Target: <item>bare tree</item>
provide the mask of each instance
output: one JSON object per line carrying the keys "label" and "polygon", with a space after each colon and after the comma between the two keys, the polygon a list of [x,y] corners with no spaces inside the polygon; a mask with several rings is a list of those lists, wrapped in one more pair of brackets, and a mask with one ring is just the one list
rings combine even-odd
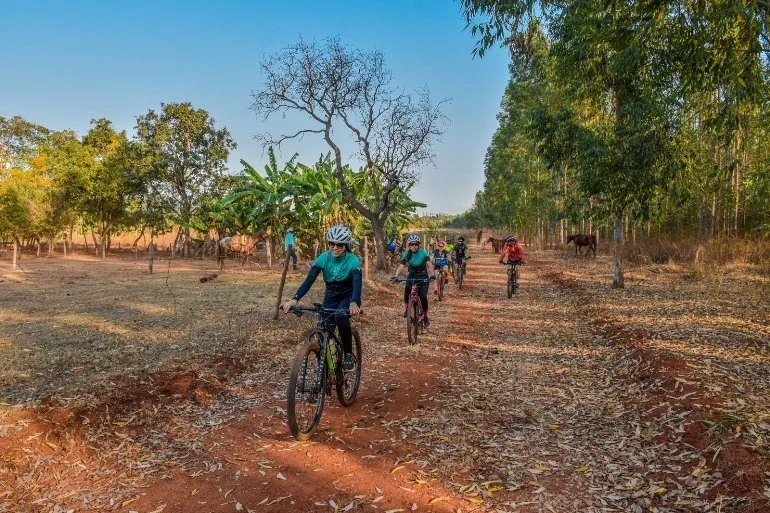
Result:
{"label": "bare tree", "polygon": [[[440,111],[443,101],[434,106],[426,89],[411,95],[392,85],[392,74],[387,68],[382,54],[376,51],[367,53],[347,47],[334,37],[320,44],[302,40],[263,60],[261,66],[266,78],[263,89],[252,93],[253,101],[251,108],[264,120],[277,113],[298,112],[308,116],[309,126],[290,134],[261,136],[265,145],[280,145],[285,141],[313,134],[321,135],[335,154],[335,173],[345,197],[358,212],[371,222],[377,248],[377,268],[385,268],[386,240],[384,230],[394,206],[393,192],[414,183],[419,177],[418,169],[434,160],[431,143],[443,133],[446,118]],[[371,201],[356,197],[346,182],[343,172],[343,156],[340,144],[346,137],[353,140],[367,172],[373,192]]]}

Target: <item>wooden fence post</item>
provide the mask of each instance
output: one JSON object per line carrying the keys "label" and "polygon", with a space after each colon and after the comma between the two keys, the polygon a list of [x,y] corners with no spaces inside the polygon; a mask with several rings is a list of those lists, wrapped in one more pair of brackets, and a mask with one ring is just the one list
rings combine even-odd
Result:
{"label": "wooden fence post", "polygon": [[284,263],[280,282],[275,310],[273,317],[273,320],[277,320],[279,315],[280,307],[282,299],[282,295],[284,287],[290,258],[289,256],[287,252],[284,259]]}
{"label": "wooden fence post", "polygon": [[149,245],[149,273],[152,274],[153,272],[153,265],[155,249],[155,244],[151,241]]}

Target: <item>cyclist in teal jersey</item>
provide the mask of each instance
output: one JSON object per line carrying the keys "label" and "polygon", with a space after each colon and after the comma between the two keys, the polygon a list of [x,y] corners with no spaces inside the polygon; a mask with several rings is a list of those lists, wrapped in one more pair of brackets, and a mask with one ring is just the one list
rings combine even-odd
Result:
{"label": "cyclist in teal jersey", "polygon": [[418,292],[422,306],[424,326],[427,328],[430,324],[428,317],[428,277],[435,274],[433,265],[428,254],[424,249],[420,248],[421,241],[419,235],[410,235],[407,239],[409,249],[403,253],[401,262],[392,280],[394,280],[398,278],[404,266],[408,264],[408,274],[404,291],[404,312],[403,317],[407,317],[408,313],[408,304],[412,283],[414,279],[421,280],[426,280],[418,283]]}
{"label": "cyclist in teal jersey", "polygon": [[[316,259],[307,276],[291,300],[283,304],[283,309],[287,314],[310,289],[318,275],[322,273],[326,288],[323,303],[323,308],[339,310],[348,309],[351,315],[357,315],[360,311],[362,287],[362,277],[359,258],[350,251],[353,239],[351,230],[344,226],[334,226],[327,233],[327,239],[330,249],[322,254]],[[352,331],[349,315],[337,313],[332,318],[338,329],[344,352],[343,371],[349,372],[354,370],[355,360],[352,354]]]}

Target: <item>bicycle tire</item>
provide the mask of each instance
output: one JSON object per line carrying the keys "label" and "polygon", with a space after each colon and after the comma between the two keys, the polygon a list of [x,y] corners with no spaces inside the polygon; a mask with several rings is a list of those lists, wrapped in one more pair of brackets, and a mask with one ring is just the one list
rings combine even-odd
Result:
{"label": "bicycle tire", "polygon": [[340,364],[336,370],[336,389],[339,402],[344,406],[351,406],[355,400],[360,386],[360,382],[363,357],[361,340],[357,329],[352,328],[353,342],[352,348],[354,357],[356,360],[356,366],[354,371],[346,373],[342,371],[342,367]]}
{"label": "bicycle tire", "polygon": [[440,273],[438,280],[438,297],[439,301],[443,300],[444,291],[445,279],[444,281],[443,269]]}
{"label": "bicycle tire", "polygon": [[507,297],[509,300],[512,296],[514,287],[513,286],[513,271],[509,268],[508,272],[507,287]]}
{"label": "bicycle tire", "polygon": [[463,270],[462,265],[458,265],[458,270],[457,275],[458,275],[457,279],[458,285],[459,290],[462,290],[463,286],[463,280],[464,274]]}
{"label": "bicycle tire", "polygon": [[[319,424],[322,414],[325,399],[326,379],[326,361],[325,356],[321,354],[321,343],[323,335],[318,330],[308,334],[306,344],[301,347],[293,363],[287,393],[287,422],[292,435],[299,441],[304,441],[309,439]],[[298,407],[304,405],[308,405],[307,414],[312,410],[312,414],[307,422],[298,422]],[[308,380],[312,381],[308,389]],[[297,402],[298,390],[300,396]],[[315,363],[315,368],[311,365]]]}
{"label": "bicycle tire", "polygon": [[415,307],[413,300],[410,300],[408,307],[408,314],[406,318],[407,326],[408,343],[413,346],[416,342],[417,336],[417,326],[414,318],[413,317],[413,311]]}
{"label": "bicycle tire", "polygon": [[518,286],[517,271],[516,267],[515,265],[512,271],[512,294],[516,294],[519,284]]}
{"label": "bicycle tire", "polygon": [[416,303],[416,311],[415,315],[416,323],[416,333],[420,334],[424,334],[424,322],[422,319],[423,315],[423,311],[421,301],[418,300]]}

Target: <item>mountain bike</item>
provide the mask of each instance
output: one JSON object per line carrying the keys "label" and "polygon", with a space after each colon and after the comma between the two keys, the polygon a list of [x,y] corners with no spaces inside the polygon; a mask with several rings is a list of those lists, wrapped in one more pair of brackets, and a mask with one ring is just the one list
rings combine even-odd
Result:
{"label": "mountain bike", "polygon": [[287,408],[288,426],[293,436],[300,441],[308,440],[319,424],[326,395],[331,396],[332,385],[336,388],[337,399],[344,406],[349,406],[353,404],[359,390],[362,364],[362,345],[358,331],[352,327],[353,341],[352,349],[355,362],[354,370],[345,373],[342,368],[343,358],[343,347],[337,336],[333,318],[334,314],[349,314],[349,310],[324,309],[321,304],[316,303],[311,307],[295,306],[289,311],[300,317],[305,312],[318,313],[317,326],[307,332],[304,344],[295,358],[292,366],[287,393]]}
{"label": "mountain bike", "polygon": [[447,260],[442,258],[436,258],[434,262],[434,266],[437,274],[437,297],[439,301],[443,300],[443,295],[446,278],[444,267],[447,265]]}
{"label": "mountain bike", "polygon": [[[430,278],[418,279],[413,278],[407,310],[408,314],[406,319],[407,327],[407,332],[409,344],[413,345],[417,343],[418,335],[424,332],[424,324],[423,311],[418,292],[418,284],[425,282],[429,284],[436,277],[432,276]],[[393,278],[394,283],[403,283],[408,280]]]}
{"label": "mountain bike", "polygon": [[465,273],[466,275],[466,261],[471,257],[467,257],[462,259],[461,263],[457,263],[455,266],[456,272],[455,280],[458,285],[459,290],[463,290],[462,289],[464,278]]}
{"label": "mountain bike", "polygon": [[507,286],[507,297],[510,298],[515,294],[519,286],[517,266],[525,264],[520,260],[507,262],[508,269],[507,270],[508,275]]}

